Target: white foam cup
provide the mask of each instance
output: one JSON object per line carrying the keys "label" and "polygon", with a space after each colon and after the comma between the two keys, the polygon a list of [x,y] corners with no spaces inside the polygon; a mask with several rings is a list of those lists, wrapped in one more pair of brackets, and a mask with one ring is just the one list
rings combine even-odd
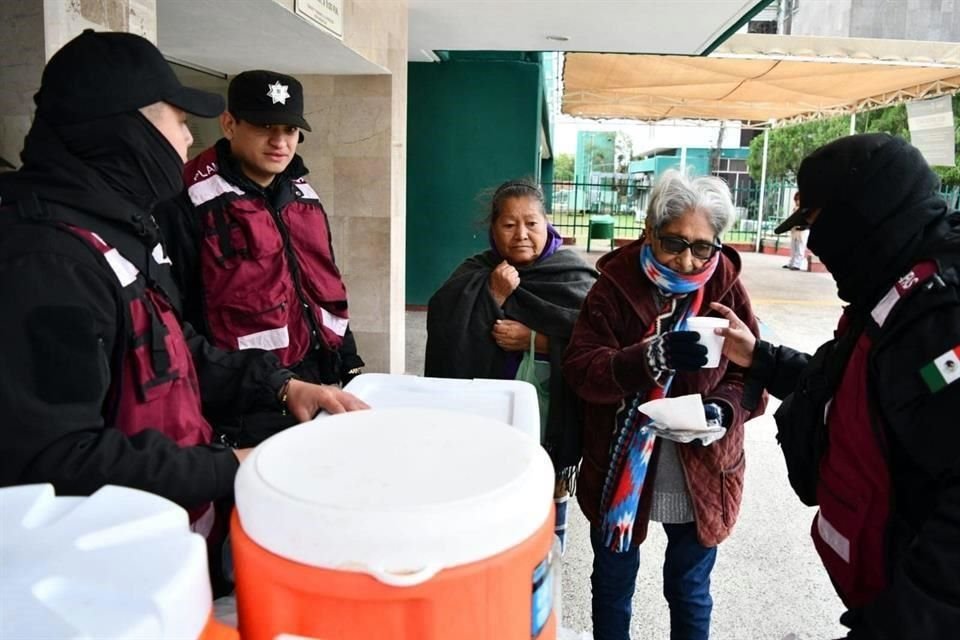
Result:
{"label": "white foam cup", "polygon": [[699,332],[699,343],[707,347],[707,362],[703,368],[715,368],[719,366],[724,341],[724,337],[715,333],[715,329],[728,327],[729,323],[728,319],[717,317],[697,317],[687,318],[686,325],[687,330]]}

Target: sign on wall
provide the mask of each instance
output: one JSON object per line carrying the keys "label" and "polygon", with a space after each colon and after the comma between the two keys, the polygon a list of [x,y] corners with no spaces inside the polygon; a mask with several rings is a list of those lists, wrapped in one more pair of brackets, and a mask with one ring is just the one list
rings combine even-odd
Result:
{"label": "sign on wall", "polygon": [[920,150],[930,166],[953,166],[955,162],[954,147],[954,117],[951,96],[947,95],[932,99],[907,103],[908,124],[912,144]]}
{"label": "sign on wall", "polygon": [[299,15],[318,25],[342,40],[343,36],[343,0],[295,0],[295,12]]}

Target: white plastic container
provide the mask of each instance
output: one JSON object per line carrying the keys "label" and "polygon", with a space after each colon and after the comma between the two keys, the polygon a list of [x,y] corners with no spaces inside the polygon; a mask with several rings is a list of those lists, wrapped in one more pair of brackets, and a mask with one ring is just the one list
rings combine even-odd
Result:
{"label": "white plastic container", "polygon": [[280,556],[313,566],[368,572],[387,584],[411,584],[426,580],[441,569],[489,557],[524,540],[543,523],[551,510],[554,474],[548,455],[538,444],[504,423],[481,417],[433,409],[384,409],[340,414],[287,429],[257,446],[241,467],[236,480],[236,507],[245,532],[261,546]]}
{"label": "white plastic container", "polygon": [[397,408],[446,409],[494,419],[512,425],[539,442],[540,436],[539,406],[535,388],[528,383],[514,380],[430,378],[406,375],[372,373],[359,375],[343,387],[376,409]]}
{"label": "white plastic container", "polygon": [[187,512],[169,500],[138,490],[107,485],[89,497],[56,497],[52,486],[40,484],[0,488],[0,638],[21,640],[62,638],[79,639],[200,639],[210,617],[212,605],[204,538],[190,532]]}
{"label": "white plastic container", "polygon": [[686,323],[687,330],[698,332],[700,336],[698,343],[704,345],[707,349],[707,362],[703,368],[715,368],[719,366],[724,341],[724,337],[716,334],[714,330],[718,328],[725,328],[729,326],[729,321],[725,318],[701,316],[687,318]]}

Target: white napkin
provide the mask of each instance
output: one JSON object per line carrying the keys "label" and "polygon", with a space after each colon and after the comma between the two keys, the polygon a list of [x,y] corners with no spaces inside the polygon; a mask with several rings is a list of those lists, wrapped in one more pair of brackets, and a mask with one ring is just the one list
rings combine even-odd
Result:
{"label": "white napkin", "polygon": [[647,426],[659,436],[677,442],[688,443],[695,439],[699,439],[706,446],[721,438],[726,432],[726,428],[707,425],[703,407],[702,396],[698,393],[677,397],[664,398],[650,401],[639,406],[639,411],[651,418],[652,424]]}

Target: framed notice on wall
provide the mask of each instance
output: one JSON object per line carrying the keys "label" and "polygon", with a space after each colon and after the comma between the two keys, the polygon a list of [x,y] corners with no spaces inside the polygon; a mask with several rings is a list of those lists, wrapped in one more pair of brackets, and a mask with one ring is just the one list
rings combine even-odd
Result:
{"label": "framed notice on wall", "polygon": [[342,40],[343,36],[343,0],[295,0],[294,7],[296,13],[321,27],[338,38]]}

